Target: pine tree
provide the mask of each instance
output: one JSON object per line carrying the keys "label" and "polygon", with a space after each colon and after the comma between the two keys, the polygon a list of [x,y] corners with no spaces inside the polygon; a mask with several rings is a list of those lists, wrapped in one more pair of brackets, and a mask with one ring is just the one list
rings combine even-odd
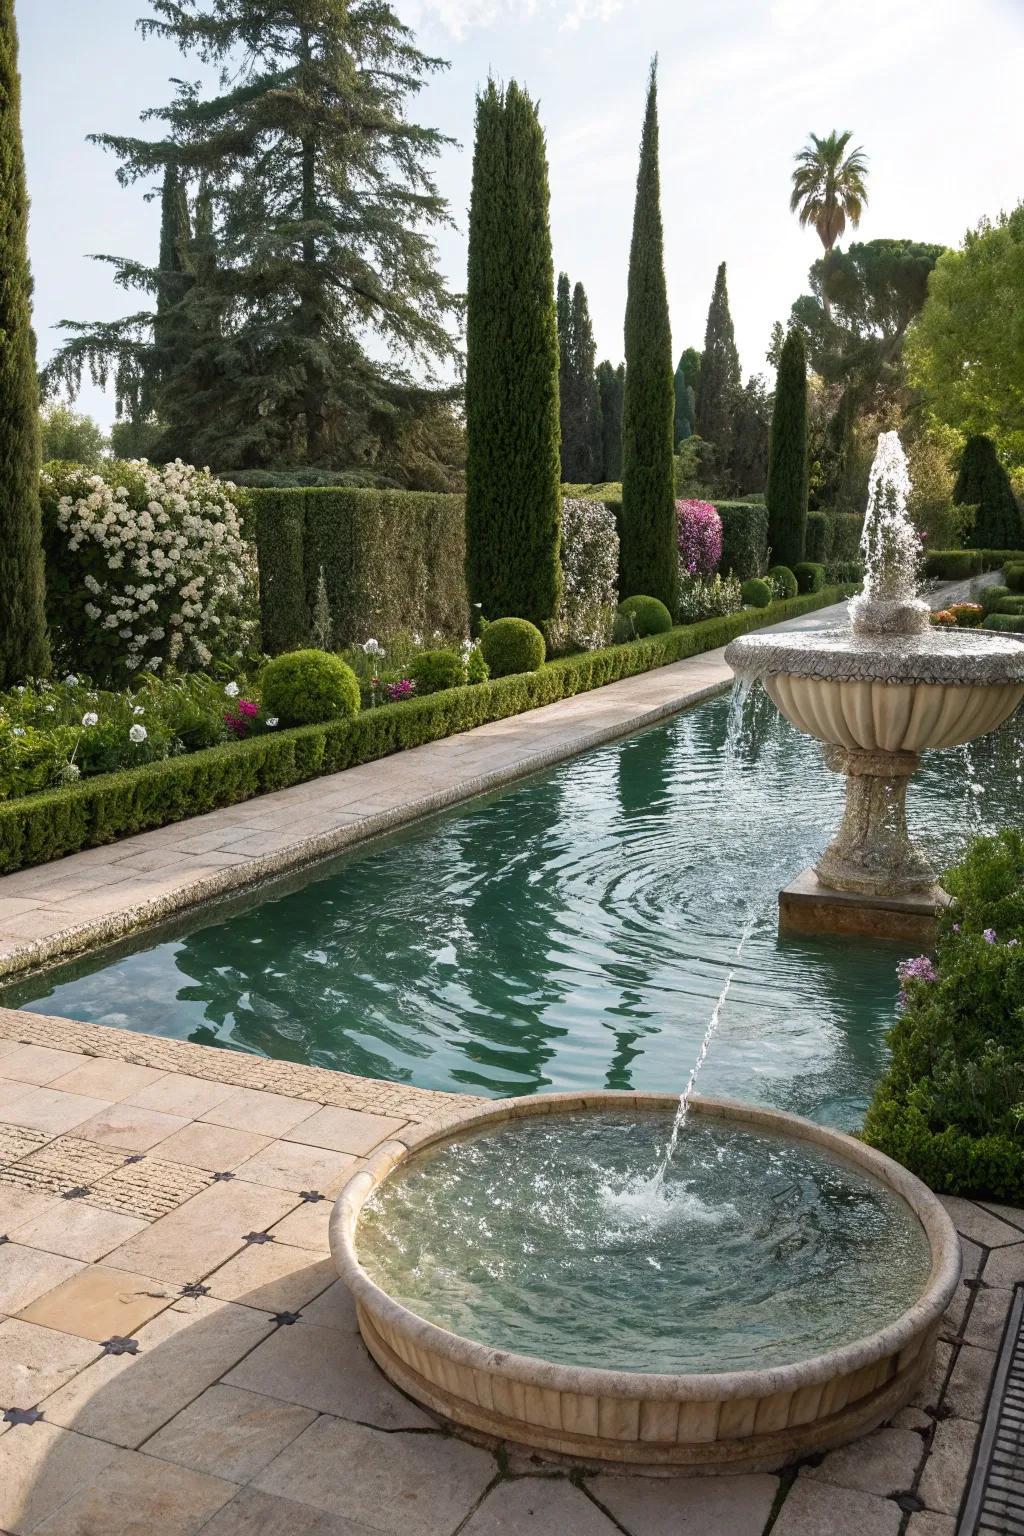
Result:
{"label": "pine tree", "polygon": [[681,354],[676,370],[674,379],[675,407],[674,429],[676,446],[694,433],[695,402],[702,358],[695,348],[688,348]]}
{"label": "pine tree", "polygon": [[601,446],[600,404],[595,375],[596,349],[585,291],[581,283],[577,283],[573,291],[564,328],[562,324],[562,275],[559,280],[558,300],[560,351],[560,404],[562,441],[561,456],[563,481],[578,484],[591,484],[600,474]]}
{"label": "pine tree", "polygon": [[674,613],[678,564],[674,499],[673,431],[675,398],[660,206],[656,62],[651,67],[641,147],[631,246],[625,322],[626,369],[623,408],[623,492],[620,541],[620,593],[623,597],[641,594],[657,597]]}
{"label": "pine tree", "polygon": [[978,435],[967,438],[953,495],[954,503],[961,505],[974,505],[977,509],[973,527],[967,539],[968,547],[992,549],[1016,549],[1024,547],[1024,530],[1021,513],[1007,474],[999,459],[994,442],[986,436]]}
{"label": "pine tree", "polygon": [[620,364],[616,368],[610,361],[606,360],[598,364],[595,374],[598,392],[601,430],[601,446],[600,467],[597,478],[605,482],[619,482],[622,476],[622,412],[625,378],[625,364]]}
{"label": "pine tree", "polygon": [[730,457],[733,414],[741,379],[740,366],[728,300],[725,262],[718,269],[707,319],[704,349],[696,395],[695,432],[715,448],[719,465],[724,473]]}
{"label": "pine tree", "polygon": [[791,566],[803,560],[808,503],[807,390],[805,347],[801,333],[793,327],[783,343],[778,371],[772,420],[766,496],[769,518],[768,537],[773,563]]}
{"label": "pine tree", "polygon": [[31,280],[27,251],[28,203],[21,132],[17,34],[13,0],[0,0],[0,687],[9,687],[25,678],[44,674],[49,664],[44,608],[44,583],[39,492],[39,406],[31,322]]}
{"label": "pine tree", "polygon": [[467,307],[466,416],[467,435],[466,564],[468,593],[487,619],[516,615],[540,624],[551,618],[557,607],[560,579],[559,353],[549,221],[546,149],[534,103],[514,81],[502,90],[491,80],[478,98],[470,211]]}
{"label": "pine tree", "polygon": [[[411,34],[383,0],[346,5],[337,0],[295,0],[269,9],[263,0],[151,0],[153,15],[141,24],[143,32],[168,39],[221,71],[219,92],[206,98],[198,86],[181,84],[171,105],[146,114],[165,125],[162,140],[98,134],[95,140],[120,158],[119,178],[125,185],[173,170],[191,190],[205,183],[216,253],[202,278],[196,269],[179,304],[109,325],[71,325],[71,337],[47,373],[74,389],[86,365],[100,378],[113,371],[124,414],[138,414],[144,381],[152,376],[157,331],[178,318],[205,352],[197,369],[193,358],[159,377],[156,413],[189,439],[188,457],[217,466],[253,467],[294,463],[351,465],[362,453],[372,459],[380,424],[405,409],[436,404],[435,367],[458,356],[447,322],[461,307],[440,276],[431,231],[450,222],[429,167],[448,140],[411,120],[408,101],[445,64],[416,50]],[[158,298],[167,285],[163,269],[117,260],[118,280]]]}

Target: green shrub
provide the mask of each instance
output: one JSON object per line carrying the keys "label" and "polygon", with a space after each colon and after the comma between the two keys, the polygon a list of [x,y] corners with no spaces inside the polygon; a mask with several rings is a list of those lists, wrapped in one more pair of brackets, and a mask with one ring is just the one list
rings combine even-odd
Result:
{"label": "green shrub", "polygon": [[744,603],[755,608],[766,608],[773,602],[774,594],[771,584],[766,580],[754,577],[744,582],[742,586],[742,596]]}
{"label": "green shrub", "polygon": [[999,607],[1001,602],[1012,595],[1008,587],[1001,584],[994,584],[982,589],[979,600],[986,613],[995,612]]}
{"label": "green shrub", "polygon": [[828,559],[837,562],[858,562],[860,557],[860,544],[863,527],[863,516],[853,513],[832,513],[830,517],[830,529]]}
{"label": "green shrub", "polygon": [[830,584],[859,585],[864,579],[864,563],[859,560],[847,560],[845,561],[830,561],[826,566],[826,579]]}
{"label": "green shrub", "polygon": [[990,571],[1000,569],[1007,564],[1022,563],[1022,553],[1020,549],[983,549],[978,551],[982,561],[982,571]]}
{"label": "green shrub", "polygon": [[732,501],[718,501],[713,503],[722,523],[722,553],[720,568],[723,574],[734,573],[742,581],[757,575],[767,564],[768,513],[766,506]]}
{"label": "green shrub", "polygon": [[829,554],[830,514],[820,510],[808,512],[805,535],[805,550],[806,560],[800,563],[818,563],[823,565]]}
{"label": "green shrub", "polygon": [[326,652],[309,649],[281,654],[267,663],[260,676],[260,688],[264,709],[269,717],[279,719],[285,726],[317,724],[351,717],[359,713],[360,699],[358,680],[350,667],[338,657]]}
{"label": "green shrub", "polygon": [[545,642],[541,631],[525,618],[506,617],[488,624],[481,635],[480,650],[491,677],[498,678],[521,673],[535,672],[543,664],[545,657]]}
{"label": "green shrub", "polygon": [[1003,567],[1004,582],[1013,593],[1024,593],[1024,563],[1010,563]]}
{"label": "green shrub", "polygon": [[1024,593],[1003,597],[994,611],[1001,614],[1019,614],[1024,612]]}
{"label": "green shrub", "polygon": [[985,619],[983,627],[987,629],[1013,633],[1024,632],[1024,614],[1006,614],[997,612],[991,614]]}
{"label": "green shrub", "polygon": [[793,573],[796,579],[799,593],[803,594],[818,592],[824,588],[826,580],[826,573],[824,565],[820,562],[808,560],[797,564],[793,569]]}
{"label": "green shrub", "polygon": [[798,581],[793,569],[785,565],[777,565],[770,568],[767,574],[767,580],[773,585],[777,596],[783,599],[788,599],[796,596],[799,589]]}
{"label": "green shrub", "polygon": [[953,615],[957,625],[962,628],[971,628],[980,626],[985,616],[985,611],[980,604],[972,603],[957,603],[950,606],[949,611]]}
{"label": "green shrub", "polygon": [[461,655],[449,650],[431,650],[420,653],[413,661],[409,669],[411,679],[416,685],[417,694],[421,696],[452,687],[463,685],[466,681],[466,668]]}
{"label": "green shrub", "polygon": [[927,552],[924,561],[924,573],[926,577],[939,580],[966,580],[982,573],[982,565],[981,552],[976,550],[944,550]]}
{"label": "green shrub", "polygon": [[490,675],[490,669],[484,658],[479,645],[475,645],[469,652],[466,661],[466,680],[468,684],[475,685],[487,681]]}
{"label": "green shrub", "polygon": [[615,639],[623,643],[634,638],[642,638],[667,632],[672,628],[672,619],[668,610],[660,600],[647,595],[636,595],[621,602],[617,608],[614,630]]}

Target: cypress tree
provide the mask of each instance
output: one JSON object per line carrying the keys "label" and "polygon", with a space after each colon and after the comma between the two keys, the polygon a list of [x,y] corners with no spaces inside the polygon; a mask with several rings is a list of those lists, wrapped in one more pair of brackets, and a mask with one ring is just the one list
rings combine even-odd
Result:
{"label": "cypress tree", "polygon": [[675,440],[676,446],[694,433],[695,402],[701,363],[700,353],[694,348],[687,348],[681,355],[677,366],[674,380],[675,402]]}
{"label": "cypress tree", "polygon": [[574,479],[569,470],[570,443],[572,434],[569,416],[571,411],[572,395],[571,375],[573,364],[572,306],[570,282],[567,272],[559,272],[556,293],[556,320],[559,350],[559,392],[561,480],[568,483]]}
{"label": "cypress tree", "polygon": [[601,453],[598,477],[601,481],[616,482],[622,479],[622,411],[625,377],[625,364],[619,364],[617,368],[606,359],[598,365],[595,374],[598,392],[601,433]]}
{"label": "cypress tree", "polygon": [[794,327],[787,336],[782,349],[777,377],[769,453],[766,498],[769,516],[768,537],[773,563],[791,566],[803,560],[808,504],[807,390],[805,349],[802,334]]}
{"label": "cypress tree", "polygon": [[470,212],[467,312],[466,417],[467,438],[466,567],[469,595],[488,619],[516,615],[540,624],[551,618],[557,607],[560,579],[559,356],[548,206],[548,182],[545,143],[534,103],[515,82],[500,90],[492,79],[478,99]]}
{"label": "cypress tree", "polygon": [[1015,549],[1024,546],[1024,531],[1020,510],[1007,474],[999,459],[994,442],[986,436],[976,435],[967,439],[953,495],[954,502],[961,505],[972,505],[977,507],[974,525],[966,540],[970,548]]}
{"label": "cypress tree", "polygon": [[560,349],[560,400],[562,441],[561,456],[563,481],[589,485],[600,475],[601,444],[600,404],[595,375],[595,341],[585,291],[581,282],[575,285],[569,305],[566,326],[562,327],[562,280],[560,276],[558,298]]}
{"label": "cypress tree", "polygon": [[723,471],[728,463],[731,446],[732,424],[736,396],[741,384],[740,366],[728,300],[725,262],[718,269],[707,319],[705,341],[696,393],[695,432],[716,448],[719,464]]}
{"label": "cypress tree", "polygon": [[674,613],[678,564],[674,496],[673,434],[675,399],[660,207],[656,59],[651,67],[641,147],[630,257],[625,323],[625,377],[622,461],[623,492],[620,540],[620,596],[644,594],[658,598]]}
{"label": "cypress tree", "polygon": [[44,609],[44,584],[39,493],[39,406],[30,305],[31,281],[27,251],[28,204],[20,119],[20,85],[14,0],[0,0],[0,688],[46,672],[49,662]]}

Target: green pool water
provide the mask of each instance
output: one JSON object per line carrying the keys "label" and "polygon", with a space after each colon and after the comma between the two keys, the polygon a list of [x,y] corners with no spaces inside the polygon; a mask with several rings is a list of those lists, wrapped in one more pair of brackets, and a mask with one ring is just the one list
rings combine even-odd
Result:
{"label": "green pool water", "polygon": [[[2,1001],[15,1006],[431,1087],[501,1095],[581,1088],[679,1090],[729,968],[737,970],[700,1088],[748,1098],[846,1128],[857,1125],[885,1056],[884,1037],[895,1012],[897,946],[853,941],[779,940],[776,929],[776,892],[821,849],[839,819],[842,783],[823,768],[819,747],[784,723],[761,694],[736,755],[725,754],[729,702],[725,697],[308,872],[299,880],[190,917],[167,930],[7,988]],[[961,751],[932,754],[908,795],[914,832],[940,865],[981,825],[1019,821],[1016,730],[1010,728]],[[738,962],[734,950],[745,927],[750,935]]]}

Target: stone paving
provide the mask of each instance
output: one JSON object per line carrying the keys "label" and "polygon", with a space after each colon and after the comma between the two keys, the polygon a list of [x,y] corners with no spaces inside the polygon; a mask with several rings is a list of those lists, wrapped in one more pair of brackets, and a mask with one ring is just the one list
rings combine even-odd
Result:
{"label": "stone paving", "polygon": [[913,1405],[867,1439],[779,1475],[649,1478],[551,1466],[515,1448],[486,1449],[451,1434],[384,1380],[358,1339],[352,1307],[329,1258],[327,1227],[333,1196],[374,1146],[452,1107],[451,1096],[423,1093],[386,1113],[346,1105],[333,1073],[307,1069],[300,1093],[273,1091],[253,1057],[7,1010],[0,1014],[0,1531],[16,1536],[362,1536],[793,1536],[953,1536],[1012,1288],[1024,1279],[1024,1211],[955,1200],[946,1202],[964,1242],[965,1280],[949,1312],[934,1371]]}

